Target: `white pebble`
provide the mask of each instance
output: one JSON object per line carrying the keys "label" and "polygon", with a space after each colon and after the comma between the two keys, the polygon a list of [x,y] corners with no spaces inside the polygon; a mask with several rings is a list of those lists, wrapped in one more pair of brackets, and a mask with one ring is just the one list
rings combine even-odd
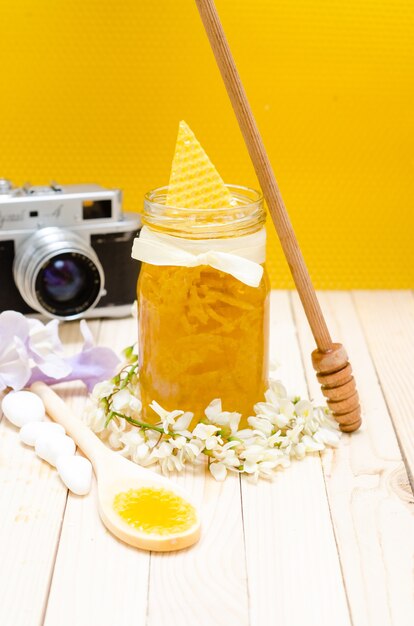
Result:
{"label": "white pebble", "polygon": [[22,442],[30,446],[35,446],[37,438],[43,435],[56,434],[65,435],[65,431],[63,427],[59,424],[51,422],[44,422],[32,422],[24,425],[21,429],[19,434]]}
{"label": "white pebble", "polygon": [[63,482],[68,488],[72,492],[78,495],[85,495],[90,492],[92,476],[92,466],[89,460],[81,456],[59,456],[56,462],[56,466],[59,474]]}
{"label": "white pebble", "polygon": [[76,447],[73,439],[66,435],[51,433],[40,435],[36,440],[35,447],[35,451],[38,456],[54,466],[56,466],[57,457],[64,455],[74,455]]}
{"label": "white pebble", "polygon": [[35,394],[29,391],[18,391],[14,392],[9,392],[2,401],[2,410],[7,419],[15,425],[20,428],[28,423],[42,421],[45,416],[45,408],[41,399]]}

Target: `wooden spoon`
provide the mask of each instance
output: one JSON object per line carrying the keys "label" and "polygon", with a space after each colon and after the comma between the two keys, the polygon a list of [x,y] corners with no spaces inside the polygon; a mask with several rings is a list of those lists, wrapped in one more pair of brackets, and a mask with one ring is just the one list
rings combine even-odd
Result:
{"label": "wooden spoon", "polygon": [[[47,413],[53,420],[62,425],[92,463],[98,483],[98,497],[99,513],[104,524],[116,537],[131,545],[145,550],[160,551],[171,551],[186,548],[197,542],[200,536],[200,522],[198,514],[187,493],[168,479],[142,467],[109,450],[99,439],[79,418],[75,417],[62,399],[44,383],[36,382],[30,388],[43,400]],[[126,522],[114,509],[114,499],[118,494],[144,488],[161,489],[178,496],[194,508],[195,520],[190,527],[183,531],[173,534],[151,534],[138,529]]]}

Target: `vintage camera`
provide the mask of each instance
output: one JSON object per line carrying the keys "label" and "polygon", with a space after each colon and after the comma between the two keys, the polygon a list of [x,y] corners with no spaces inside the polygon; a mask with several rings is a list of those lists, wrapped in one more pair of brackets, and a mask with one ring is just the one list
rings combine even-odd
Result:
{"label": "vintage camera", "polygon": [[98,185],[71,185],[63,186],[53,183],[45,187],[35,187],[27,185],[14,189],[9,181],[0,178],[0,310],[11,309],[25,313],[39,313],[46,317],[69,320],[84,317],[120,317],[129,314],[134,300],[139,263],[130,259],[133,240],[140,228],[140,217],[136,214],[122,213],[121,204],[122,195],[119,190],[106,189]]}

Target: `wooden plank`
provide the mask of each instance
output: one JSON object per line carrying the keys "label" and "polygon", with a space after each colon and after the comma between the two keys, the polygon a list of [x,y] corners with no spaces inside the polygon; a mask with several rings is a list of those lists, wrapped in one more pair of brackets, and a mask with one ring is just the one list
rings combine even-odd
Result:
{"label": "wooden plank", "polygon": [[355,303],[367,341],[372,359],[375,365],[405,460],[410,474],[412,487],[414,488],[414,422],[413,417],[414,395],[414,298],[412,292],[406,291],[386,291],[376,292],[356,291],[353,295]]}
{"label": "wooden plank", "polygon": [[[344,435],[339,450],[323,455],[323,464],[330,507],[354,626],[408,626],[414,624],[414,607],[412,590],[414,539],[413,499],[408,486],[408,480],[384,399],[351,296],[345,292],[329,293],[320,293],[320,300],[330,329],[335,340],[342,341],[348,351],[357,382],[363,410],[363,427],[353,435]],[[314,344],[297,295],[293,294],[293,303],[305,369],[311,394],[318,399],[323,398],[311,365],[310,355]],[[373,293],[373,307],[380,306]]]}
{"label": "wooden plank", "polygon": [[238,476],[231,476],[223,483],[218,483],[209,475],[205,475],[204,471],[193,470],[189,468],[185,476],[177,477],[177,482],[185,486],[192,494],[200,510],[202,518],[202,537],[199,543],[191,549],[177,553],[151,555],[148,616],[148,626],[160,626],[166,624],[170,626],[226,626],[233,624],[240,626],[248,626],[248,601],[239,482]]}
{"label": "wooden plank", "polygon": [[[54,468],[37,457],[32,448],[21,444],[18,436],[19,430],[4,419],[0,423],[0,575],[0,623],[15,626],[36,626],[42,623],[45,602],[47,597],[67,496],[67,490],[61,482]],[[75,351],[79,345],[79,332],[76,324],[66,324],[61,327],[61,336],[69,353]]]}
{"label": "wooden plank", "polygon": [[[149,554],[136,550],[119,541],[108,532],[100,521],[97,506],[97,490],[95,480],[91,493],[84,498],[69,494],[47,609],[45,622],[45,626],[89,626],[96,623],[102,626],[142,626],[146,623]],[[108,345],[118,352],[124,347],[131,344],[135,335],[135,322],[131,317],[124,320],[108,320],[102,322],[99,334],[99,345]]]}
{"label": "wooden plank", "polygon": [[[287,626],[317,626],[332,624],[339,626],[349,625],[350,621],[326,495],[320,458],[316,455],[299,462],[294,462],[289,469],[279,474],[273,484],[261,480],[256,486],[242,480],[243,507],[249,586],[251,621],[252,626],[273,626],[278,623]],[[288,295],[281,292],[273,292],[271,303],[271,356],[283,364],[279,373],[280,378],[285,382],[290,393],[308,395]]]}

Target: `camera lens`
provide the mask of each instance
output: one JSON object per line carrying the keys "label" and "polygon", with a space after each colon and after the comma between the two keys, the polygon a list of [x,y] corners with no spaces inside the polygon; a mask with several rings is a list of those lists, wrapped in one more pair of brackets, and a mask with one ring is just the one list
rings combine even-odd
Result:
{"label": "camera lens", "polygon": [[94,263],[89,259],[81,254],[72,252],[54,256],[43,265],[38,272],[35,284],[35,290],[38,301],[43,308],[54,314],[68,317],[89,309],[93,304],[100,292],[100,280],[99,273]]}
{"label": "camera lens", "polygon": [[44,294],[54,302],[65,303],[72,300],[80,295],[85,289],[87,282],[85,268],[79,263],[69,258],[63,258],[60,256],[55,258],[48,262],[41,275],[39,283]]}
{"label": "camera lens", "polygon": [[57,228],[45,228],[36,232],[17,252],[14,264],[14,278],[23,298],[32,308],[49,316],[64,319],[73,319],[79,317],[98,302],[103,290],[103,271],[96,253],[81,237],[74,233]]}

